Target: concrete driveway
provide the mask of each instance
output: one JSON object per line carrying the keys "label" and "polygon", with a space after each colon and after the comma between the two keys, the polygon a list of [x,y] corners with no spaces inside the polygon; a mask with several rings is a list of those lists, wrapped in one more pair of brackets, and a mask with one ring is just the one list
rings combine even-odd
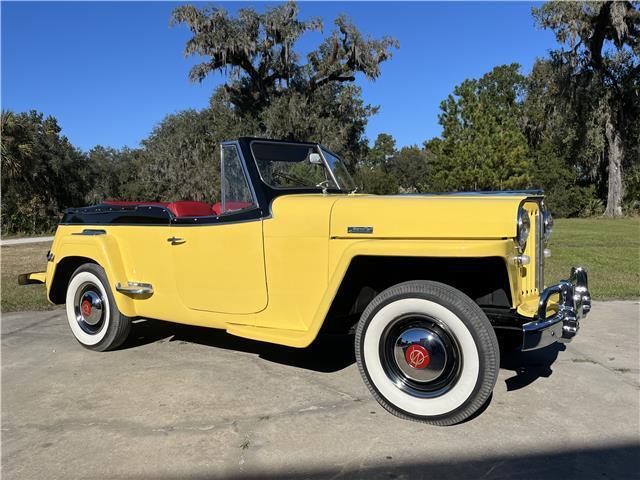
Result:
{"label": "concrete driveway", "polygon": [[231,479],[410,478],[598,478],[638,478],[640,470],[639,341],[639,302],[596,303],[577,338],[570,344],[504,358],[498,383],[489,406],[475,419],[454,427],[436,427],[400,420],[382,410],[369,394],[358,375],[349,337],[326,338],[303,351],[238,339],[222,332],[159,322],[139,322],[124,349],[106,354],[84,350],[71,336],[62,310],[36,313],[4,314],[2,320],[2,479],[101,478],[227,478]]}

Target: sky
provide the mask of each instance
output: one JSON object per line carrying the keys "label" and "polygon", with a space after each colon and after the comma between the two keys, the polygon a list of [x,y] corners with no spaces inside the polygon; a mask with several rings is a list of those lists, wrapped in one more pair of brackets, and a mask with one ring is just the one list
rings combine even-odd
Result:
{"label": "sky", "polygon": [[[15,111],[37,110],[57,118],[64,134],[75,145],[84,150],[100,145],[118,148],[125,146],[136,147],[166,115],[188,108],[206,108],[213,89],[225,81],[221,74],[210,75],[201,85],[188,82],[188,71],[199,59],[183,57],[183,48],[191,34],[185,26],[169,27],[170,12],[179,4],[167,2],[13,2],[1,1],[1,108]],[[361,31],[374,37],[388,35],[397,38],[401,47],[382,67],[382,76],[375,81],[358,78],[366,102],[381,108],[370,120],[365,133],[371,143],[381,131],[393,135],[399,146],[419,144],[441,133],[438,121],[439,104],[459,83],[468,78],[478,78],[499,64],[520,63],[524,73],[529,72],[536,58],[545,56],[556,44],[552,33],[535,27],[531,13],[532,3],[469,3],[303,2],[299,4],[301,19],[318,16],[324,20],[324,36],[331,30],[333,20],[342,13],[349,15]],[[299,52],[307,52],[321,41],[323,34],[312,32],[304,35],[298,45]],[[215,3],[231,11],[252,6],[261,11],[274,5],[267,3]]]}

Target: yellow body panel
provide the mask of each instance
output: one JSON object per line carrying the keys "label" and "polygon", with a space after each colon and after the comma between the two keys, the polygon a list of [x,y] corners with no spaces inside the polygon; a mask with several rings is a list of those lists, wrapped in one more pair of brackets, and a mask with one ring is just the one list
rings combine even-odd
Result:
{"label": "yellow body panel", "polygon": [[[60,225],[51,250],[55,259],[49,263],[46,276],[49,289],[57,265],[67,257],[78,256],[90,258],[104,268],[119,309],[123,314],[224,329],[235,335],[298,347],[305,347],[316,337],[352,259],[357,256],[463,257],[501,257],[507,265],[513,308],[536,299],[538,291],[530,287],[533,277],[531,269],[517,267],[510,260],[517,252],[513,238],[516,234],[516,213],[525,196],[481,197],[471,196],[391,197],[307,194],[278,196],[271,205],[271,214],[262,220],[210,225],[137,226],[117,225]],[[143,297],[115,292],[115,284],[129,282],[151,283],[154,294]],[[372,233],[348,233],[348,227],[372,227]],[[102,235],[80,235],[86,228],[98,228],[107,232]],[[173,244],[166,240],[171,237],[184,239]],[[533,202],[526,207],[533,212],[538,203]],[[523,308],[522,314],[533,315]]]}
{"label": "yellow body panel", "polygon": [[517,207],[520,201],[517,197],[490,197],[480,198],[469,196],[350,196],[338,200],[334,207],[331,228],[331,237],[359,237],[359,234],[349,234],[347,229],[351,226],[373,226],[373,232],[370,236],[377,238],[417,238],[421,239],[440,238],[457,238],[470,239],[515,237],[516,231],[516,221]]}
{"label": "yellow body panel", "polygon": [[168,244],[171,258],[166,260],[172,262],[174,286],[185,306],[191,309],[211,312],[245,314],[258,312],[266,308],[268,301],[265,275],[262,220],[247,222],[196,226],[171,226],[171,236],[181,238],[174,245]]}

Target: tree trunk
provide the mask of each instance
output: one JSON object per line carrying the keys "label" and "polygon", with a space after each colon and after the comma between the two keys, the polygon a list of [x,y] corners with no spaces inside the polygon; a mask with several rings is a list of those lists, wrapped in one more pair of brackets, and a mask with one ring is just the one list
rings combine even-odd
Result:
{"label": "tree trunk", "polygon": [[623,142],[619,131],[614,124],[612,118],[610,111],[606,117],[605,134],[608,146],[608,188],[607,203],[604,215],[607,217],[618,217],[622,216],[622,210],[621,205],[623,193],[622,174],[622,163],[624,152]]}

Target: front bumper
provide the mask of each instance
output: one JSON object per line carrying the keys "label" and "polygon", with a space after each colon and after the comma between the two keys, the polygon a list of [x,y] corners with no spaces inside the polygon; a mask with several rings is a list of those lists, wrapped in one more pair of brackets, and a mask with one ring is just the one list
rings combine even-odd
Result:
{"label": "front bumper", "polygon": [[[545,289],[540,296],[537,316],[535,321],[527,323],[522,326],[523,334],[523,351],[532,350],[545,347],[557,341],[569,342],[578,332],[580,319],[587,315],[591,308],[591,298],[588,289],[588,279],[586,270],[582,267],[572,268],[570,278]],[[549,300],[553,295],[558,295],[557,311],[552,315],[547,317]]]}

